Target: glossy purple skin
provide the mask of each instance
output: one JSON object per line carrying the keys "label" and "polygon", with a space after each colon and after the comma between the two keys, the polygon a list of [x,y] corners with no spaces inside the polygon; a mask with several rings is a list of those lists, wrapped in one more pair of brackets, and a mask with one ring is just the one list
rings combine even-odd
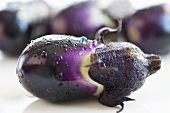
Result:
{"label": "glossy purple skin", "polygon": [[27,43],[29,43],[30,39],[25,36],[29,36],[30,32],[30,30],[26,31],[22,31],[19,27],[18,23],[17,22],[16,12],[15,11],[11,11],[5,10],[7,11],[3,10],[5,11],[0,11],[0,49],[6,53],[12,55],[16,55],[20,54],[23,49],[25,48]]}
{"label": "glossy purple skin", "polygon": [[[63,10],[56,15],[51,21],[51,32],[55,34],[63,34],[77,36],[85,36],[89,38],[90,39],[94,39],[95,33],[101,28],[107,26],[114,28],[115,27],[115,23],[110,19],[108,15],[107,15],[97,6],[97,2],[93,1],[87,1],[89,2],[84,2],[77,4],[71,6]],[[105,19],[106,18],[108,19]]]}
{"label": "glossy purple skin", "polygon": [[[17,72],[19,79],[20,82],[27,91],[36,96],[39,98],[52,101],[61,101],[65,100],[76,99],[88,96],[94,96],[97,90],[97,86],[96,86],[85,80],[81,72],[80,73],[80,68],[83,56],[87,54],[87,53],[91,51],[91,49],[88,45],[92,42],[90,41],[84,42],[84,44],[80,42],[80,38],[76,38],[72,36],[56,35],[52,36],[46,36],[32,42],[22,53],[19,59],[18,63]],[[79,54],[82,53],[84,54]]]}
{"label": "glossy purple skin", "polygon": [[[32,17],[36,17],[34,13],[27,12],[25,9],[30,8],[35,8],[35,10],[37,10],[33,5],[39,3],[39,7],[40,5],[47,9],[48,8],[45,4],[45,3],[38,1],[33,1],[35,2],[30,2],[26,4],[20,6],[16,8],[17,7],[8,6],[4,9],[0,10],[0,50],[1,50],[5,53],[12,56],[18,56],[23,50],[31,40],[41,36],[50,33],[48,32],[49,28],[48,23],[48,18],[45,17],[40,19],[41,18],[37,18],[37,20],[31,21]],[[25,10],[24,14],[23,11],[23,10]],[[25,18],[23,17],[28,16]],[[40,9],[38,9],[38,10],[42,10]],[[19,9],[21,8],[22,10]]]}
{"label": "glossy purple skin", "polygon": [[159,6],[155,6],[141,10],[137,11],[135,14],[124,19],[124,26],[123,24],[124,35],[127,40],[135,44],[140,47],[143,51],[147,53],[162,54],[169,52],[170,48],[170,26],[169,28],[170,20],[170,12],[169,14],[170,9],[169,5],[157,5]]}

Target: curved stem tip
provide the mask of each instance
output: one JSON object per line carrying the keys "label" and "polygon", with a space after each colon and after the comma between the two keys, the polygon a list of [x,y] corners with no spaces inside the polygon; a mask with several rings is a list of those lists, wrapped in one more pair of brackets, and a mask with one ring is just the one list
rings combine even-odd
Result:
{"label": "curved stem tip", "polygon": [[119,19],[118,22],[118,27],[115,29],[107,27],[102,27],[104,28],[99,29],[95,36],[95,41],[96,39],[98,43],[102,43],[105,44],[106,42],[104,39],[105,35],[107,35],[109,33],[116,33],[116,34],[121,32],[122,28],[122,19]]}

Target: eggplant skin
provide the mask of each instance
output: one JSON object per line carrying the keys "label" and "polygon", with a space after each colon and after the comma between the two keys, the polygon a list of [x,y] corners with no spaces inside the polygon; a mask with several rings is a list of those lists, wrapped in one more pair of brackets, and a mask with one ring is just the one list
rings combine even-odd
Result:
{"label": "eggplant skin", "polygon": [[97,91],[98,87],[97,86],[92,84],[86,79],[85,78],[80,69],[82,61],[82,60],[91,50],[89,46],[89,44],[92,42],[87,40],[86,39],[85,37],[77,38],[72,36],[58,35],[47,35],[37,39],[33,41],[28,45],[22,53],[18,61],[17,72],[18,77],[20,82],[24,88],[32,94],[38,97],[39,98],[51,101],[62,101],[67,100],[76,99],[89,96],[94,96]]}
{"label": "eggplant skin", "polygon": [[17,22],[18,20],[16,16],[16,12],[15,11],[3,10],[4,11],[0,11],[0,49],[4,52],[9,55],[11,55],[15,56],[20,54],[22,50],[26,47],[27,43],[31,42],[29,41],[31,40],[25,36],[28,36],[29,38],[29,34],[31,34],[30,29],[29,27],[28,30],[26,32],[21,29],[20,30],[20,26],[18,22]]}
{"label": "eggplant skin", "polygon": [[170,48],[170,30],[169,26],[170,22],[169,16],[170,18],[170,4],[161,4],[163,5],[154,6],[144,9],[138,11],[134,14],[124,19],[123,28],[123,34],[128,41],[133,43],[139,47],[145,52],[148,53],[161,54],[165,54],[169,52]]}
{"label": "eggplant skin", "polygon": [[80,36],[84,36],[90,39],[94,39],[95,35],[95,34],[100,28],[105,27],[107,27],[105,26],[113,28],[116,27],[116,23],[112,21],[112,19],[103,11],[99,7],[97,4],[99,2],[95,1],[85,1],[87,2],[83,2],[75,4],[61,11],[55,16],[51,19],[50,26],[52,35],[53,34],[62,34],[71,35],[79,37]]}
{"label": "eggplant skin", "polygon": [[[6,54],[12,56],[19,56],[25,47],[29,44],[31,40],[35,39],[38,37],[45,35],[49,33],[49,8],[44,1],[30,1],[30,2],[24,3],[18,3],[17,6],[19,7],[14,7],[17,5],[14,3],[10,3],[10,5],[8,5],[3,9],[0,10],[0,50],[1,50]],[[41,15],[40,11],[44,11]],[[37,13],[38,11],[38,14],[35,13]]]}

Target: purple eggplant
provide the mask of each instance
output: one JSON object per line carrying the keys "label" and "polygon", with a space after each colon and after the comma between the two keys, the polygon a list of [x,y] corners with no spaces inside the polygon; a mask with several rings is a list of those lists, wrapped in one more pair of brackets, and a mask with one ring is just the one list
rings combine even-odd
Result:
{"label": "purple eggplant", "polygon": [[73,99],[77,99],[85,97],[94,96],[98,96],[98,99],[101,104],[112,107],[117,105],[121,105],[122,107],[118,112],[122,111],[124,106],[123,101],[130,101],[135,100],[125,96],[140,88],[144,83],[145,79],[152,74],[158,71],[161,67],[161,58],[159,55],[151,54],[146,54],[142,52],[140,48],[130,43],[124,42],[115,42],[103,41],[105,36],[107,33],[119,30],[103,29],[103,31],[97,32],[96,37],[97,40],[89,40],[85,37],[77,37],[65,35],[50,35],[44,36],[35,40],[25,48],[19,58],[18,63],[17,69],[16,69],[19,80],[23,87],[32,94],[39,98],[51,101],[64,101]]}
{"label": "purple eggplant", "polygon": [[170,20],[170,5],[168,4],[162,4],[164,5],[160,5],[154,6],[144,9],[138,11],[134,14],[124,19],[124,26],[123,24],[124,35],[125,37],[128,41],[133,43],[140,47],[144,52],[150,53],[161,54],[165,54],[169,52],[170,50],[170,26],[169,28]]}
{"label": "purple eggplant", "polygon": [[[108,27],[112,27],[112,28],[116,27],[116,23],[112,21],[110,17],[103,11],[99,8],[98,3],[97,1],[86,1],[88,2],[83,2],[75,4],[59,12],[51,21],[50,27],[51,29],[51,33],[54,34],[61,34],[77,36],[77,37],[84,36],[88,38],[89,39],[94,39],[95,33],[101,28],[106,26]],[[113,37],[112,39],[114,39]]]}
{"label": "purple eggplant", "polygon": [[[4,9],[0,10],[0,50],[1,50],[5,53],[13,56],[21,54],[21,53],[25,47],[29,44],[31,40],[39,37],[43,35],[45,35],[49,33],[49,22],[48,24],[49,9],[47,5],[44,2],[40,1],[36,0],[38,1],[34,1],[26,3],[9,3]],[[43,11],[43,13],[39,13],[42,11]]]}

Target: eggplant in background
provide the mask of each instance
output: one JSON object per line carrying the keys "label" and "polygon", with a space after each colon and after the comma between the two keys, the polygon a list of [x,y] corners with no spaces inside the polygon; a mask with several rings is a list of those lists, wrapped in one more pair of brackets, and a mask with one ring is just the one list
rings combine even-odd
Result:
{"label": "eggplant in background", "polygon": [[125,18],[123,22],[123,34],[127,40],[128,41],[133,43],[140,47],[144,52],[158,54],[165,54],[169,52],[170,50],[170,4],[160,4],[162,5],[158,5],[146,8],[138,11],[132,15]]}
{"label": "eggplant in background", "polygon": [[31,40],[36,39],[37,37],[45,35],[49,33],[49,8],[45,2],[38,0],[34,1],[32,1],[25,3],[18,3],[20,2],[13,3],[9,3],[5,8],[0,10],[0,50],[1,50],[5,53],[12,56],[18,56]]}
{"label": "eggplant in background", "polygon": [[[66,8],[61,11],[55,16],[51,19],[50,26],[52,35],[53,34],[63,34],[77,36],[77,37],[84,36],[90,39],[94,39],[95,35],[95,34],[100,28],[108,26],[107,27],[115,28],[117,23],[114,22],[100,7],[98,3],[98,1],[85,1],[87,2],[82,2],[74,4]],[[113,39],[114,41],[114,38]]]}

